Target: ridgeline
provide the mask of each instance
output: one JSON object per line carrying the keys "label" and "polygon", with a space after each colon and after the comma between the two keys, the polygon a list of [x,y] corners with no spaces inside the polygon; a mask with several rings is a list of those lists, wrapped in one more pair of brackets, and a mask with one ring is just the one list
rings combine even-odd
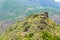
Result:
{"label": "ridgeline", "polygon": [[49,18],[48,15],[47,11],[46,13],[45,11],[44,14],[32,14],[25,18],[24,20],[18,21],[14,24],[10,26],[10,27],[6,29],[4,33],[0,36],[0,40],[60,40],[60,26]]}

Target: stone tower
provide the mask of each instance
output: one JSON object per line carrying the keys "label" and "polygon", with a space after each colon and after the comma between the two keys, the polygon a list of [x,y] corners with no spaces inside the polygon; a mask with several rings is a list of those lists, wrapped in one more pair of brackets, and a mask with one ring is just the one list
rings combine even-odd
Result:
{"label": "stone tower", "polygon": [[47,19],[48,17],[48,12],[44,12],[44,15]]}

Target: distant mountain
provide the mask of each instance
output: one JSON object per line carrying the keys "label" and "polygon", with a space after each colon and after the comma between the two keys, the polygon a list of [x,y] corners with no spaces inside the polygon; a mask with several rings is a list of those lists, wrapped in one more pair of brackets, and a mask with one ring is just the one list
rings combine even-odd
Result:
{"label": "distant mountain", "polygon": [[[49,7],[49,8],[52,8],[52,10],[54,9],[54,10],[56,10],[56,12],[59,10],[56,10],[56,9],[60,9],[60,3],[55,1],[55,0],[2,0],[0,1],[0,20],[15,20],[20,17],[21,15],[29,14],[26,12],[27,8],[32,8],[35,9],[36,12],[40,11],[40,12],[45,10],[40,10],[36,8],[41,7],[43,8],[43,7]],[[55,7],[56,9],[54,9]],[[56,14],[58,14],[57,12]],[[53,15],[52,13],[51,15]],[[29,13],[30,13],[30,10]],[[59,12],[60,13],[60,11]],[[41,9],[41,8],[40,9]],[[37,10],[36,9],[37,9]],[[37,10],[38,10],[38,11]]]}
{"label": "distant mountain", "polygon": [[3,31],[11,25],[15,23],[15,22],[10,20],[6,20],[4,21],[0,21],[0,34],[3,32],[5,32]]}
{"label": "distant mountain", "polygon": [[60,15],[56,15],[58,14],[54,15],[53,15],[52,19],[57,23],[60,24]]}
{"label": "distant mountain", "polygon": [[18,21],[14,24],[10,26],[10,27],[6,29],[2,35],[0,35],[0,40],[60,40],[60,25],[59,25],[53,21],[48,17],[44,14],[32,14],[30,15],[23,20],[22,21]]}

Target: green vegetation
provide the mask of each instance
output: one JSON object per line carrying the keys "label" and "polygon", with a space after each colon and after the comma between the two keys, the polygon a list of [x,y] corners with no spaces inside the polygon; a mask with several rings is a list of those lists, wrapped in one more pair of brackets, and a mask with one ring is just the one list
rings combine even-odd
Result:
{"label": "green vegetation", "polygon": [[49,34],[48,32],[43,32],[43,39],[46,40],[60,40],[60,38],[58,36]]}
{"label": "green vegetation", "polygon": [[8,28],[6,29],[2,35],[0,35],[0,40],[60,40],[60,26],[53,21],[49,18],[45,18],[44,16],[40,16],[39,14],[32,14],[34,15],[30,15],[30,16],[25,18],[25,19],[21,21],[17,21],[16,23],[12,25]]}

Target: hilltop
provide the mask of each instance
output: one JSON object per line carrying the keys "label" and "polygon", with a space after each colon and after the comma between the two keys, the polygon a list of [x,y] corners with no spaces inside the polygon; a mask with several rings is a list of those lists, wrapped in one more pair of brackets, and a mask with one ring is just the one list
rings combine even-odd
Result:
{"label": "hilltop", "polygon": [[48,13],[46,12],[43,14],[32,14],[25,18],[24,20],[18,21],[14,24],[10,26],[10,27],[6,29],[4,33],[0,36],[0,40],[60,40],[60,25],[59,25],[53,21],[48,17]]}

